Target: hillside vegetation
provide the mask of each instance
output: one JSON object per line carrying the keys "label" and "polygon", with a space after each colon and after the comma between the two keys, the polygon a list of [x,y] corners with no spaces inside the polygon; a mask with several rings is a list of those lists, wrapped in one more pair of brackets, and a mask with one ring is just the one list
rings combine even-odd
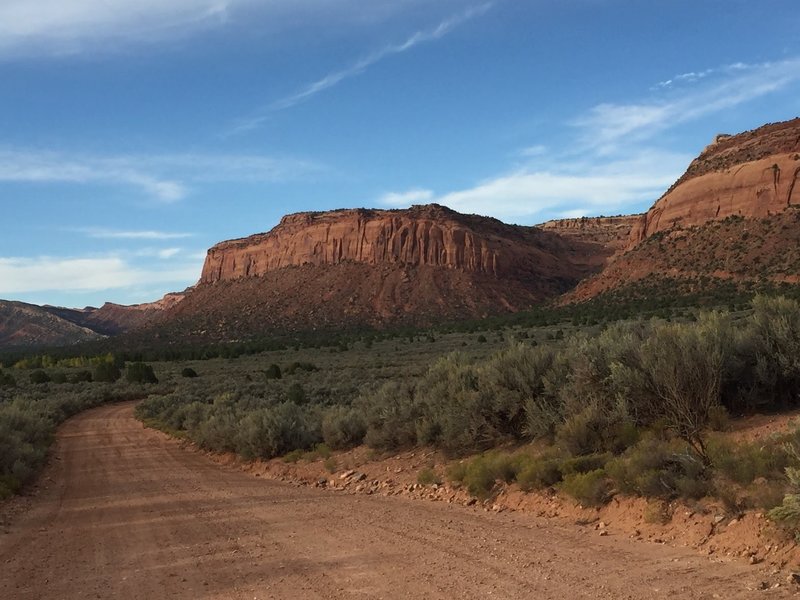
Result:
{"label": "hillside vegetation", "polygon": [[[597,331],[540,335],[498,343],[493,353],[452,352],[424,367],[417,360],[400,367],[357,362],[320,367],[314,364],[264,365],[262,375],[246,379],[200,376],[164,396],[153,396],[138,406],[137,415],[148,423],[187,437],[208,450],[236,452],[247,458],[269,458],[315,448],[342,449],[364,444],[382,452],[431,445],[455,457],[542,439],[546,451],[518,451],[481,460],[451,475],[481,494],[496,480],[517,481],[527,489],[557,484],[585,502],[604,502],[614,490],[658,497],[699,497],[712,492],[770,508],[780,502],[787,487],[782,471],[794,460],[781,439],[764,448],[727,448],[708,431],[725,426],[728,414],[789,408],[797,404],[800,379],[800,305],[791,299],[758,297],[747,314],[704,313],[688,321],[636,320],[614,324]],[[774,482],[758,490],[750,488],[759,476]]]}

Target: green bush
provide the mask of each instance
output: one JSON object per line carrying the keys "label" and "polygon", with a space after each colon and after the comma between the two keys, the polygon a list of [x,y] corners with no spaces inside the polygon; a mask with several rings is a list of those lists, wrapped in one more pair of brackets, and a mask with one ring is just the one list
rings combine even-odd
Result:
{"label": "green bush", "polygon": [[584,473],[576,473],[566,476],[561,484],[561,490],[583,505],[588,506],[601,506],[609,501],[612,495],[612,485],[606,473],[602,468]]}
{"label": "green bush", "polygon": [[427,467],[421,470],[418,474],[417,479],[417,483],[424,486],[438,485],[442,483],[441,479],[431,468]]}
{"label": "green bush", "polygon": [[85,370],[72,373],[68,376],[68,382],[71,384],[76,384],[86,382],[92,382],[92,372]]}
{"label": "green bush", "polygon": [[0,387],[16,387],[16,380],[11,374],[3,372],[4,371],[0,370]]}
{"label": "green bush", "polygon": [[36,370],[31,372],[29,376],[31,383],[39,385],[47,383],[51,381],[50,377],[45,371],[41,370]]}
{"label": "green bush", "polygon": [[297,405],[301,405],[306,404],[307,400],[307,396],[304,388],[300,383],[295,382],[290,385],[287,394],[287,398],[289,402]]}
{"label": "green bush", "polygon": [[269,380],[282,379],[282,373],[279,365],[275,364],[271,364],[266,370],[264,374],[266,379]]}
{"label": "green bush", "polygon": [[541,457],[534,460],[524,467],[516,476],[516,481],[523,491],[530,491],[536,489],[541,489],[550,487],[558,483],[562,480],[562,472],[560,466],[560,460],[556,458]]}
{"label": "green bush", "polygon": [[354,407],[364,415],[366,427],[365,442],[368,446],[380,450],[395,450],[415,446],[417,442],[417,421],[423,417],[422,408],[416,399],[414,385],[406,381],[399,382],[389,381],[374,392],[362,395],[356,401]]}
{"label": "green bush", "polygon": [[159,382],[155,374],[152,366],[141,362],[129,364],[126,370],[126,382],[133,383],[154,384]]}
{"label": "green bush", "polygon": [[663,440],[652,435],[642,439],[638,444],[607,464],[605,470],[614,481],[619,491],[646,497],[669,499],[680,497],[689,498],[699,498],[708,494],[711,490],[708,471],[702,462],[685,444]]}
{"label": "green bush", "polygon": [[113,383],[120,379],[121,375],[120,369],[112,362],[101,362],[95,366],[92,375],[93,381],[100,382]]}
{"label": "green bush", "polygon": [[721,440],[713,440],[709,445],[709,454],[713,467],[730,479],[741,485],[748,485],[758,478],[775,479],[781,477],[790,462],[790,457],[780,445],[767,443],[744,443],[734,444]]}
{"label": "green bush", "polygon": [[327,410],[322,421],[322,435],[325,442],[330,448],[337,450],[348,449],[362,444],[367,430],[363,417],[358,411],[349,407],[335,406]]}
{"label": "green bush", "polygon": [[298,361],[294,362],[287,366],[284,372],[288,375],[293,375],[300,371],[307,372],[314,372],[318,370],[318,367],[314,364],[310,362],[304,361]]}

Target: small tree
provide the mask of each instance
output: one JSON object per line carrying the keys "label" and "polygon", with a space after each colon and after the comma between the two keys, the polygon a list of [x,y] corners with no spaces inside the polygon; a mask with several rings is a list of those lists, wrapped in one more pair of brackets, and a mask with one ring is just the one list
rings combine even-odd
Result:
{"label": "small tree", "polygon": [[30,379],[31,383],[36,384],[43,384],[47,383],[51,381],[51,379],[45,371],[41,370],[36,370],[30,373]]}
{"label": "small tree", "polygon": [[265,378],[269,380],[274,379],[282,379],[282,373],[279,365],[275,364],[271,364],[265,371]]}
{"label": "small tree", "polygon": [[141,362],[129,364],[126,371],[126,380],[131,383],[147,383],[151,384],[158,383],[158,380],[153,370],[152,366]]}
{"label": "small tree", "polygon": [[92,379],[97,382],[113,383],[120,379],[121,375],[120,369],[112,362],[101,362],[95,366],[92,376]]}
{"label": "small tree", "polygon": [[717,313],[704,317],[697,325],[664,325],[655,329],[643,345],[641,351],[641,365],[653,415],[661,417],[669,429],[691,446],[706,465],[710,464],[704,440],[704,432],[708,425],[710,414],[720,405],[722,382],[730,346],[729,329]]}

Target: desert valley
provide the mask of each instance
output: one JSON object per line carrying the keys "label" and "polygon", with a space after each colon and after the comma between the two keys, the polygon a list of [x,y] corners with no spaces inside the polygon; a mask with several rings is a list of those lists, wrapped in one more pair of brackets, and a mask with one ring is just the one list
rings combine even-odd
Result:
{"label": "desert valley", "polygon": [[[647,95],[625,103],[615,96],[713,45],[678,18],[681,8],[659,8],[658,24],[626,0],[612,6],[528,6],[448,0],[435,10],[415,0],[364,7],[320,3],[175,2],[160,7],[88,0],[38,13],[15,0],[1,10],[0,67],[23,92],[0,101],[9,117],[9,142],[0,146],[0,185],[6,233],[0,244],[0,583],[0,599],[92,598],[442,598],[633,599],[790,598],[800,593],[800,122],[795,95],[800,62],[791,58],[792,23],[768,16],[775,43],[741,33],[754,25],[752,6],[722,7],[731,30],[714,33],[721,52],[783,52],[783,59],[720,63],[649,84]],[[546,42],[562,50],[556,71],[531,66]],[[276,98],[247,112],[240,104],[257,90]],[[57,138],[79,141],[80,151],[45,150]],[[697,19],[708,30],[719,16],[700,3]],[[205,126],[230,109],[238,115],[222,130]],[[361,44],[375,48],[348,65],[342,57]],[[464,94],[459,68],[482,84]],[[305,84],[298,74],[319,68],[329,74]],[[594,32],[577,43],[570,22]],[[377,32],[406,40],[376,46]],[[535,98],[536,119],[516,99]],[[452,55],[432,51],[453,41]],[[107,93],[115,108],[96,104]]]}

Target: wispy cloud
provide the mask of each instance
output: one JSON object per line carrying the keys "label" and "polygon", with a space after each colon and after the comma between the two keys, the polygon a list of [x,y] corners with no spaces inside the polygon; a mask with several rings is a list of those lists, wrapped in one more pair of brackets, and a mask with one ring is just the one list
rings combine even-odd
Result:
{"label": "wispy cloud", "polygon": [[413,189],[400,193],[396,192],[386,193],[378,200],[379,204],[389,206],[407,206],[419,203],[426,203],[432,201],[435,195],[433,191],[424,189]]}
{"label": "wispy cloud", "polygon": [[0,55],[27,53],[64,55],[79,53],[94,42],[114,40],[152,40],[173,38],[178,32],[194,30],[226,22],[231,7],[250,4],[250,0],[111,0],[4,0],[0,5]]}
{"label": "wispy cloud", "polygon": [[150,230],[114,230],[99,228],[83,228],[76,231],[95,239],[128,240],[168,240],[183,239],[192,237],[192,233],[169,232]]}
{"label": "wispy cloud", "polygon": [[170,264],[169,268],[159,268],[155,265],[151,265],[147,268],[141,268],[118,256],[68,258],[43,256],[32,258],[0,258],[0,295],[23,294],[47,291],[70,292],[84,292],[128,289],[143,285],[166,284],[174,284],[176,289],[194,282],[199,278],[201,263],[197,261],[188,261],[177,266]]}
{"label": "wispy cloud", "polygon": [[309,161],[252,155],[215,155],[177,154],[150,156],[80,156],[58,152],[0,149],[0,182],[97,184],[120,185],[138,188],[149,197],[164,203],[173,203],[183,199],[189,194],[191,184],[201,182],[275,182],[291,180],[312,173],[326,171],[325,167]]}
{"label": "wispy cloud", "polygon": [[288,109],[306,101],[323,92],[330,89],[346,80],[362,74],[376,64],[389,57],[406,52],[421,44],[438,40],[442,38],[462,24],[487,12],[492,8],[493,3],[486,3],[468,9],[443,21],[432,29],[417,31],[401,43],[389,44],[342,69],[331,73],[309,84],[297,92],[273,102],[252,115],[237,122],[230,133],[239,133],[254,129],[266,121],[271,113]]}
{"label": "wispy cloud", "polygon": [[629,144],[646,140],[668,128],[728,109],[781,90],[800,79],[800,57],[788,60],[748,65],[741,63],[707,71],[701,76],[696,74],[695,81],[704,80],[703,85],[669,94],[668,97],[645,102],[629,104],[600,104],[573,122],[574,126],[583,132],[582,140],[585,145],[603,151],[613,151],[619,143]]}
{"label": "wispy cloud", "polygon": [[186,194],[186,187],[179,182],[168,178],[161,178],[146,172],[129,159],[88,158],[78,159],[54,152],[38,152],[7,150],[0,150],[0,182],[23,182],[36,183],[51,182],[83,184],[88,183],[115,183],[138,187],[157,199],[169,203],[182,199]]}
{"label": "wispy cloud", "polygon": [[[425,198],[465,213],[487,214],[503,219],[531,222],[549,213],[578,215],[619,212],[635,203],[657,198],[679,175],[691,158],[687,155],[650,150],[637,156],[597,165],[590,162],[570,162],[541,169],[524,169],[501,175],[479,183],[474,187],[438,195],[431,191],[424,191]],[[387,194],[379,201],[386,206],[401,207],[408,206],[407,194]],[[421,190],[411,193],[422,195]]]}
{"label": "wispy cloud", "polygon": [[496,217],[530,223],[552,217],[570,217],[644,210],[662,194],[686,168],[693,155],[671,151],[660,145],[657,134],[683,123],[692,122],[785,89],[800,80],[800,57],[783,61],[758,64],[738,63],[695,73],[687,72],[672,79],[692,85],[679,86],[664,85],[655,99],[627,104],[601,104],[572,120],[568,125],[563,149],[532,146],[516,154],[515,160],[523,159],[523,164],[466,189],[440,193],[419,186],[407,192],[385,194],[378,200],[382,205],[400,207],[421,200],[441,203],[460,211],[492,215]]}

